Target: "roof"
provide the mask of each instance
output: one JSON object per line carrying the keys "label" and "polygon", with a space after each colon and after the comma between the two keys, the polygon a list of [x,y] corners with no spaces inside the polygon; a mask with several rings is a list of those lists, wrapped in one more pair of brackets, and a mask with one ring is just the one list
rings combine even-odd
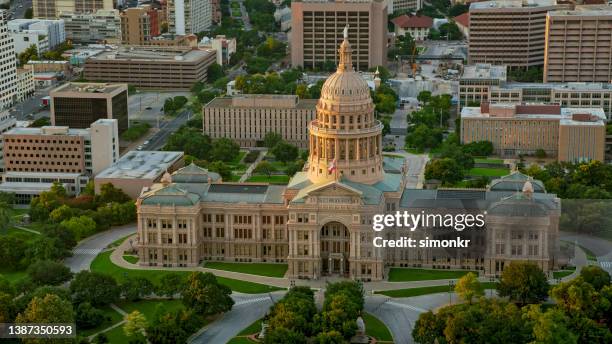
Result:
{"label": "roof", "polygon": [[196,165],[192,162],[191,164],[180,169],[176,171],[172,174],[172,182],[177,183],[206,183],[220,181],[221,177],[218,173],[207,170]]}
{"label": "roof", "polygon": [[130,151],[119,159],[115,164],[99,173],[94,179],[106,178],[113,179],[145,179],[154,180],[158,178],[168,169],[180,159],[183,157],[184,152],[158,151]]}
{"label": "roof", "polygon": [[409,15],[402,15],[391,20],[393,24],[399,27],[404,28],[431,28],[433,25],[433,18],[427,16]]}
{"label": "roof", "polygon": [[194,49],[183,47],[168,47],[146,46],[140,47],[127,46],[123,47],[107,49],[101,53],[88,58],[93,61],[111,61],[118,60],[141,61],[163,61],[177,63],[189,63],[204,60],[211,56],[216,56],[216,51],[209,49]]}
{"label": "roof", "polygon": [[164,205],[187,206],[193,206],[200,202],[200,198],[197,194],[191,193],[175,184],[171,184],[149,193],[145,193],[142,204],[147,205]]}
{"label": "roof", "polygon": [[497,1],[492,1],[472,2],[470,5],[470,11],[475,10],[500,9],[503,8],[533,8],[549,6],[553,6],[557,5],[557,0],[495,0]]}
{"label": "roof", "polygon": [[127,84],[117,83],[106,83],[74,82],[69,82],[50,91],[50,95],[58,96],[58,93],[67,92],[89,93],[108,94],[114,94],[121,91],[127,91]]}
{"label": "roof", "polygon": [[507,77],[507,66],[503,65],[494,65],[486,63],[477,63],[477,64],[465,66],[461,79],[493,79],[497,80],[506,81]]}
{"label": "roof", "polygon": [[489,185],[489,190],[494,191],[512,191],[516,192],[521,191],[525,183],[529,181],[532,185],[534,192],[538,193],[538,192],[542,193],[546,192],[544,185],[540,180],[536,180],[529,176],[522,173],[518,171],[514,171],[509,175],[493,180]]}
{"label": "roof", "polygon": [[469,12],[467,12],[453,18],[456,23],[464,27],[470,28],[469,27]]}
{"label": "roof", "polygon": [[[482,107],[463,107],[460,114],[460,118],[468,118],[510,120],[558,120],[561,125],[599,126],[604,126],[606,118],[605,113],[601,107],[597,108],[561,108],[559,113],[538,112],[538,104],[494,103],[491,108],[495,107],[496,109],[505,108],[509,111],[525,104],[525,110],[533,109],[533,113],[514,111],[511,116],[506,115],[502,116],[491,116],[490,112],[482,112]],[[575,119],[575,115],[586,115],[591,117],[586,120]],[[542,105],[544,108],[546,105]]]}

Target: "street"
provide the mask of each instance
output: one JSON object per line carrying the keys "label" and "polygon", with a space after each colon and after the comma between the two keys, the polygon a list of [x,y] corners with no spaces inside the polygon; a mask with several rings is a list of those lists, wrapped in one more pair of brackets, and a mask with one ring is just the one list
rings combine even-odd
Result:
{"label": "street", "polygon": [[10,12],[14,12],[11,19],[20,19],[24,18],[26,10],[29,8],[32,8],[32,0],[15,0],[11,5]]}
{"label": "street", "polygon": [[145,145],[143,145],[142,150],[147,150],[152,151],[157,150],[161,150],[165,144],[168,138],[172,133],[176,131],[191,118],[194,114],[189,110],[187,109],[180,112],[181,113],[169,121],[165,121],[160,123],[160,127],[158,132],[148,139],[149,142]]}

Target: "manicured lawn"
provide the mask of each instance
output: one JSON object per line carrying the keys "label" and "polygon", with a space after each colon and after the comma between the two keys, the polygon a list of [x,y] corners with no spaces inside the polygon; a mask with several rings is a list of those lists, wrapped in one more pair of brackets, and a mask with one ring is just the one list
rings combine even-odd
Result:
{"label": "manicured lawn", "polygon": [[260,332],[261,330],[261,324],[262,320],[260,319],[259,319],[241,331],[238,335],[239,336],[244,336],[249,335]]}
{"label": "manicured lawn", "polygon": [[477,272],[473,271],[462,271],[440,270],[427,269],[409,268],[391,268],[389,275],[389,282],[414,281],[428,280],[451,279],[457,279],[470,272]]}
{"label": "manicured lawn", "polygon": [[106,307],[100,308],[104,313],[105,316],[109,318],[109,320],[105,321],[97,327],[91,329],[83,330],[77,330],[78,334],[86,337],[92,335],[105,329],[123,320],[123,316],[109,306],[104,306]]}
{"label": "manicured lawn", "polygon": [[288,184],[290,177],[286,175],[274,175],[270,176],[260,175],[253,175],[246,181],[249,182],[261,182],[275,184]]}
{"label": "manicured lawn", "polygon": [[148,322],[153,321],[157,310],[158,306],[164,308],[166,312],[173,312],[179,310],[184,309],[184,305],[182,304],[181,300],[140,300],[142,301],[132,302],[118,303],[117,306],[124,310],[128,314],[136,310],[137,310],[144,315]]}
{"label": "manicured lawn", "polygon": [[476,158],[474,159],[475,163],[479,163],[494,164],[503,164],[503,159],[482,158],[481,158]]}
{"label": "manicured lawn", "polygon": [[563,270],[559,271],[555,271],[553,272],[553,276],[555,279],[559,279],[570,275],[576,270]]}
{"label": "manicured lawn", "polygon": [[214,269],[230,271],[250,274],[263,276],[274,277],[283,277],[288,269],[288,264],[256,263],[237,263],[215,262],[206,262],[204,267]]}
{"label": "manicured lawn", "polygon": [[123,259],[128,262],[132,264],[136,264],[139,260],[140,259],[136,256],[130,255],[123,255]]}
{"label": "manicured lawn", "polygon": [[3,269],[0,269],[0,276],[6,278],[9,282],[14,283],[19,280],[25,277],[27,272],[23,271],[11,271]]}
{"label": "manicured lawn", "polygon": [[[6,235],[9,236],[16,237],[26,241],[30,241],[35,239],[41,235],[32,232],[17,228],[9,228]],[[3,236],[3,234],[0,234],[0,240]]]}
{"label": "manicured lawn", "polygon": [[134,235],[135,234],[132,234],[125,236],[116,240],[107,246],[110,248],[116,247],[120,245],[129,237]]}
{"label": "manicured lawn", "polygon": [[[381,291],[376,292],[376,294],[380,294],[395,298],[410,297],[432,294],[437,293],[443,293],[449,291],[449,285],[442,285],[440,286],[434,286],[413,288],[393,290]],[[480,284],[485,288],[483,289],[495,289],[496,284],[491,282],[484,282]]]}
{"label": "manicured lawn", "polygon": [[510,173],[508,169],[504,168],[473,168],[469,170],[468,175],[477,176],[498,177],[504,176],[509,174]]}
{"label": "manicured lawn", "polygon": [[249,344],[256,343],[245,337],[234,337],[228,342],[226,343],[229,344]]}
{"label": "manicured lawn", "polygon": [[[174,273],[178,273],[186,276],[192,272],[188,271],[156,270],[146,270],[124,269],[112,263],[110,259],[111,251],[99,254],[92,263],[90,270],[109,274],[116,278],[120,283],[124,281],[126,277],[143,277],[148,279],[157,285],[161,277],[167,274]],[[217,280],[221,283],[228,286],[233,290],[239,292],[251,294],[264,293],[282,289],[276,287],[255,283],[226,278],[216,276]]]}
{"label": "manicured lawn", "polygon": [[369,313],[364,313],[362,317],[365,322],[366,334],[377,339],[377,341],[393,341],[392,335],[384,323],[374,316]]}

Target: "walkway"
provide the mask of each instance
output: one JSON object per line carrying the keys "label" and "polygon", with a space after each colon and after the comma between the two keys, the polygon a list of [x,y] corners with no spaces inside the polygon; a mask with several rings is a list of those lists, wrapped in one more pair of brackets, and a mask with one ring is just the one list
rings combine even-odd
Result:
{"label": "walkway", "polygon": [[256,167],[259,162],[261,162],[267,153],[267,150],[261,150],[257,158],[247,169],[244,174],[243,174],[239,180],[240,183],[246,182],[251,176],[253,171]]}

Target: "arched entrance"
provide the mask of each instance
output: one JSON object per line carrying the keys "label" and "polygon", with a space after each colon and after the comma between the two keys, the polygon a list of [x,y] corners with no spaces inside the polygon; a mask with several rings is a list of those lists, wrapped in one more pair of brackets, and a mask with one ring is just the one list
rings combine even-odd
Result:
{"label": "arched entrance", "polygon": [[348,258],[350,253],[350,233],[347,227],[343,224],[339,222],[331,222],[324,225],[321,229],[321,251],[322,267],[321,271],[323,275],[338,275],[343,276],[349,274],[349,262]]}

